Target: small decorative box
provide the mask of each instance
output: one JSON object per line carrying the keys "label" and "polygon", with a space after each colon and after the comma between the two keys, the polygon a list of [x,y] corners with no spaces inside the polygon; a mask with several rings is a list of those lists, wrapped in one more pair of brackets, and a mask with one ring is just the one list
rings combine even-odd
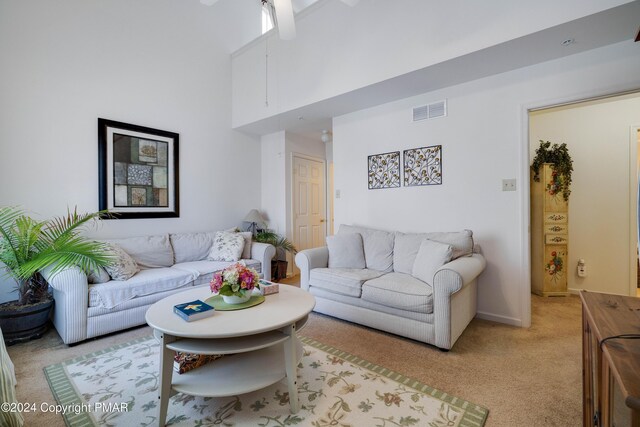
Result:
{"label": "small decorative box", "polygon": [[276,293],[280,292],[279,291],[279,285],[280,284],[271,282],[264,280],[260,280],[259,282],[261,295],[268,295]]}

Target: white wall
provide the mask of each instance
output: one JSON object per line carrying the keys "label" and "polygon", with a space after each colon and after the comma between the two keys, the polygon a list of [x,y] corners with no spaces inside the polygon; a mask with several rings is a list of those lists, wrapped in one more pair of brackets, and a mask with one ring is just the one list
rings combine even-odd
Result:
{"label": "white wall", "polygon": [[[640,86],[640,78],[636,71],[640,66],[640,45],[629,41],[406,99],[334,118],[333,127],[335,174],[335,189],[341,191],[341,198],[335,200],[335,224],[354,223],[388,230],[425,231],[472,229],[487,259],[487,268],[480,278],[479,297],[479,312],[482,317],[517,325],[527,324],[529,291],[528,254],[528,158],[527,109]],[[443,185],[367,191],[367,155],[438,144],[443,146]],[[412,123],[411,114],[412,107],[448,98],[448,117]],[[517,192],[501,192],[502,178],[518,178]]]}
{"label": "white wall", "polygon": [[287,197],[286,159],[285,132],[281,131],[261,137],[262,172],[261,177],[262,210],[265,217],[268,221],[269,228],[280,234],[286,233],[287,227],[287,207],[286,203]]}
{"label": "white wall", "polygon": [[202,12],[200,3],[174,0],[103,1],[91,0],[25,0],[0,2],[0,183],[0,205],[20,205],[42,219],[61,214],[77,205],[80,211],[98,210],[97,139],[97,121],[99,117],[180,133],[180,218],[168,219],[107,221],[93,234],[101,236],[125,236],[180,231],[221,229],[237,225],[247,212],[260,204],[260,151],[257,140],[231,130],[230,56],[217,45],[209,15]]}
{"label": "white wall", "polygon": [[[526,3],[501,0],[487,0],[480,2],[460,0],[441,2],[418,0],[387,1],[383,0],[362,1],[352,8],[337,0],[326,0],[310,7],[313,11],[296,17],[297,36],[294,40],[284,41],[279,39],[275,33],[236,52],[233,57],[233,126],[237,127],[269,116],[313,103],[479,50],[623,4],[629,0],[542,0]],[[265,54],[269,52],[269,73],[265,74]],[[265,85],[268,85],[269,105],[265,105]]]}
{"label": "white wall", "polygon": [[[572,290],[586,289],[592,291],[629,295],[629,277],[635,276],[636,264],[629,261],[630,246],[634,246],[636,236],[635,227],[630,228],[630,191],[635,195],[636,187],[630,188],[630,173],[637,178],[637,171],[629,169],[630,161],[631,143],[637,146],[637,136],[630,133],[631,127],[640,127],[640,94],[550,109],[531,113],[530,120],[531,159],[535,154],[535,149],[539,147],[539,139],[559,143],[566,143],[573,160],[574,167],[569,208],[569,242],[568,287]],[[577,263],[580,258],[585,259],[588,275],[584,278],[577,277]]]}

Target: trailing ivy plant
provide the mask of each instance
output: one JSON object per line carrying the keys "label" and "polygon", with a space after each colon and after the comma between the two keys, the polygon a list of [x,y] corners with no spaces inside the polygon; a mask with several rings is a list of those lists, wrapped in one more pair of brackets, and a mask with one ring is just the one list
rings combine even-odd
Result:
{"label": "trailing ivy plant", "polygon": [[531,166],[536,183],[540,181],[540,169],[544,163],[550,163],[552,169],[562,178],[556,183],[558,187],[556,192],[561,192],[565,201],[567,201],[571,192],[570,187],[572,180],[573,163],[567,147],[565,143],[559,144],[546,141],[540,140],[540,146],[537,150]]}

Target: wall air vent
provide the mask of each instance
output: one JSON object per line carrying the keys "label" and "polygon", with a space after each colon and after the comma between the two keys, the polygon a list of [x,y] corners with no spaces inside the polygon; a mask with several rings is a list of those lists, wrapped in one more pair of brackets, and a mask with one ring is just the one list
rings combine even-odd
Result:
{"label": "wall air vent", "polygon": [[428,113],[429,119],[440,117],[443,117],[447,115],[446,106],[446,101],[438,101],[440,102],[433,103],[428,105]]}
{"label": "wall air vent", "polygon": [[447,114],[446,100],[418,107],[413,108],[413,122],[427,119],[431,119],[446,116]]}
{"label": "wall air vent", "polygon": [[415,107],[413,110],[413,121],[416,121],[428,119],[428,107],[427,105],[419,107]]}

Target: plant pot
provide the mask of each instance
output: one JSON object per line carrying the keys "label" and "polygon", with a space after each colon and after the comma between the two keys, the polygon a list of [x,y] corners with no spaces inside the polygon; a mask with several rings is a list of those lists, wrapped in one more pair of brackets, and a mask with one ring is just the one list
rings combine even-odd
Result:
{"label": "plant pot", "polygon": [[251,297],[251,292],[244,292],[246,293],[242,296],[238,296],[234,295],[228,296],[223,295],[222,297],[225,303],[230,304],[241,304],[247,302]]}
{"label": "plant pot", "polygon": [[48,330],[50,315],[55,301],[52,299],[37,303],[23,306],[15,305],[16,301],[11,301],[6,303],[0,304],[0,326],[6,345],[12,345],[21,342],[39,338]]}
{"label": "plant pot", "polygon": [[286,278],[287,274],[288,262],[284,260],[273,260],[271,264],[272,272],[272,281],[277,282],[282,279]]}

